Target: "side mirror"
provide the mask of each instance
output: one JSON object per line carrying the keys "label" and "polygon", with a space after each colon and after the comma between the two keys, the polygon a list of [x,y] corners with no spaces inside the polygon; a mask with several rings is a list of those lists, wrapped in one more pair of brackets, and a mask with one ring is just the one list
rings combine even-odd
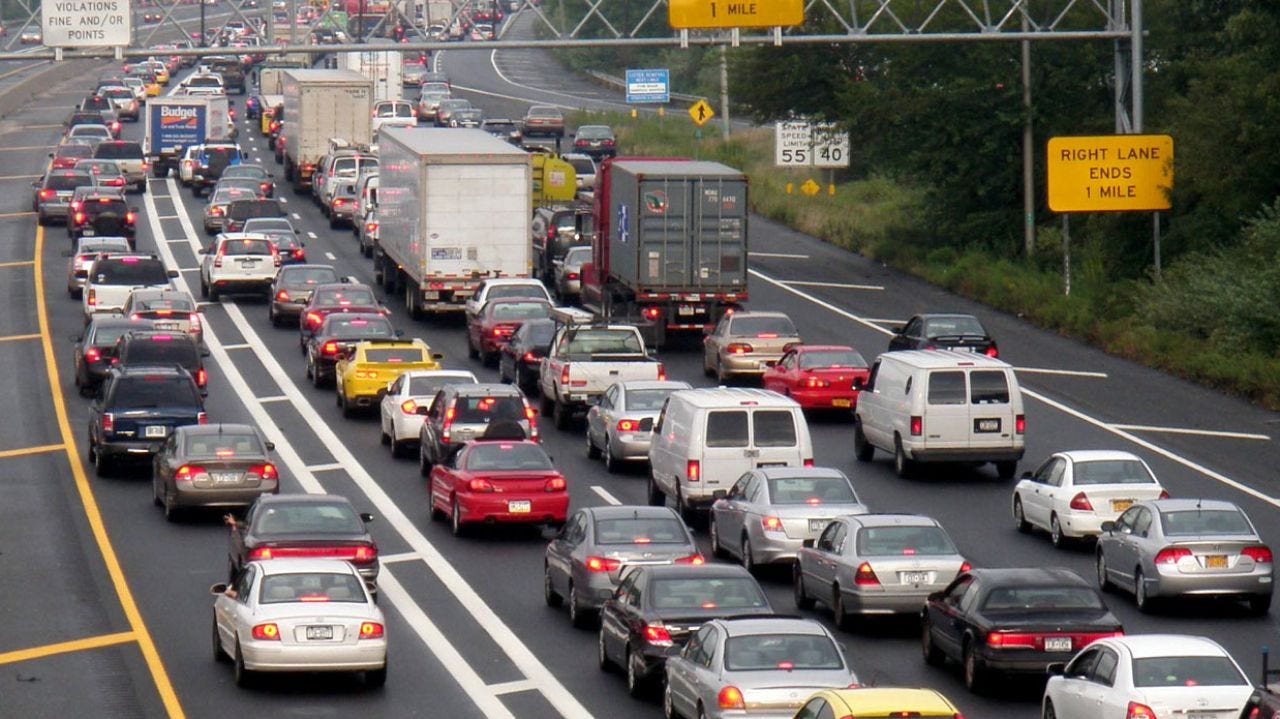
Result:
{"label": "side mirror", "polygon": [[1056,662],[1048,665],[1046,669],[1048,675],[1053,676],[1062,676],[1065,672],[1066,663],[1061,662]]}
{"label": "side mirror", "polygon": [[265,442],[266,449],[269,451],[274,451],[276,447],[274,443],[269,441]]}
{"label": "side mirror", "polygon": [[430,411],[430,406],[419,406],[415,408],[415,414],[422,416],[428,416]]}
{"label": "side mirror", "polygon": [[713,491],[713,500],[719,500],[727,498],[727,491],[722,489]]}
{"label": "side mirror", "polygon": [[168,270],[166,275],[170,278],[175,278],[179,277],[179,272],[175,270]]}
{"label": "side mirror", "polygon": [[68,341],[75,343],[79,343],[83,341],[83,335],[77,335],[73,334],[68,336]]}
{"label": "side mirror", "polygon": [[862,390],[866,386],[866,382],[865,378],[861,377],[855,377],[853,380],[852,385],[855,390]]}
{"label": "side mirror", "polygon": [[370,522],[374,521],[375,517],[373,514],[365,512],[359,514],[360,519],[364,522]]}
{"label": "side mirror", "polygon": [[814,548],[815,544],[815,540],[811,538],[807,538],[802,540],[802,547],[807,548]]}
{"label": "side mirror", "polygon": [[403,337],[405,333],[402,329],[396,329],[394,332],[394,336],[398,338]]}
{"label": "side mirror", "polygon": [[1114,532],[1116,526],[1116,522],[1108,520],[1103,522],[1100,526],[1101,531],[1108,534]]}
{"label": "side mirror", "polygon": [[211,585],[209,590],[211,595],[221,595],[226,593],[228,589],[228,583],[216,583]]}
{"label": "side mirror", "polygon": [[433,360],[439,361],[444,359],[444,355],[441,353],[436,352],[438,353],[432,353],[432,356],[431,354]]}
{"label": "side mirror", "polygon": [[776,366],[778,361],[774,360],[767,360],[765,363],[766,366],[771,368]]}

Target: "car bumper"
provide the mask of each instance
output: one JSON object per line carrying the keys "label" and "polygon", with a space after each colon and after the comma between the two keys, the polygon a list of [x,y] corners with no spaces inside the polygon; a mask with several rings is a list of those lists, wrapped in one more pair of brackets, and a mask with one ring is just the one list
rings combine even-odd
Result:
{"label": "car bumper", "polygon": [[581,292],[581,280],[567,280],[559,283],[558,288],[557,288],[560,295],[579,295]]}
{"label": "car bumper", "polygon": [[386,665],[387,644],[385,639],[356,640],[355,644],[313,646],[299,645],[284,645],[281,641],[263,642],[242,640],[241,650],[245,668],[254,671],[359,671],[380,669]]}
{"label": "car bumper", "polygon": [[610,446],[613,452],[613,459],[627,461],[648,461],[648,455],[652,440],[652,433],[622,433],[610,437]]}
{"label": "car bumper", "polygon": [[386,383],[379,380],[347,380],[343,382],[342,391],[347,402],[358,406],[365,407],[378,403],[386,393]]}
{"label": "car bumper", "polygon": [[762,533],[750,537],[751,548],[754,561],[761,563],[773,563],[794,561],[803,543],[803,539],[795,539],[785,536],[773,536],[779,533]]}
{"label": "car bumper", "polygon": [[[567,494],[542,497],[528,495],[493,498],[459,494],[457,499],[463,522],[512,523],[531,523],[562,522],[566,519],[569,500]],[[509,501],[529,500],[531,509],[527,512],[509,512]]]}
{"label": "car bumper", "polygon": [[116,459],[120,458],[149,459],[157,453],[165,438],[157,438],[152,440],[102,440],[96,445],[95,450],[100,456]]}
{"label": "car bumper", "polygon": [[762,375],[771,362],[776,362],[781,356],[754,354],[748,355],[721,355],[721,365],[725,373],[732,375]]}
{"label": "car bumper", "polygon": [[[203,221],[203,227],[206,233],[215,233],[222,230],[225,223],[224,219],[220,217],[205,217]],[[191,184],[201,184],[194,177]]]}
{"label": "car bumper", "polygon": [[259,278],[257,279],[215,279],[209,284],[222,292],[232,293],[241,292],[258,292],[269,291],[273,278]]}
{"label": "car bumper", "polygon": [[917,462],[992,462],[1015,461],[1021,460],[1024,454],[1024,448],[1020,441],[1017,446],[1002,448],[976,448],[972,449],[962,448],[929,449],[911,448],[904,445],[904,450],[910,459]]}
{"label": "car bumper", "polygon": [[1012,674],[1046,676],[1049,664],[1069,661],[1076,652],[1072,651],[1052,653],[1034,651],[1026,652],[1021,650],[999,651],[984,649],[982,653],[983,663],[988,670],[1004,674]]}
{"label": "car bumper", "polygon": [[415,442],[419,440],[423,422],[425,418],[421,415],[407,415],[397,410],[399,415],[392,419],[392,423],[394,435],[394,439],[401,442]]}
{"label": "car bumper", "polygon": [[873,592],[851,591],[842,588],[842,599],[846,611],[857,614],[907,614],[918,615],[926,603],[928,595],[945,587],[929,586],[916,589],[897,589],[892,592]]}
{"label": "car bumper", "polygon": [[496,353],[501,351],[509,342],[509,336],[493,337],[487,333],[480,338],[480,348],[482,352],[489,353]]}
{"label": "car bumper", "polygon": [[277,315],[298,317],[307,304],[302,302],[282,301],[272,299],[272,310]]}
{"label": "car bumper", "polygon": [[1164,597],[1186,595],[1213,596],[1241,596],[1268,595],[1272,593],[1273,578],[1270,570],[1257,570],[1247,573],[1187,575],[1179,573],[1176,568],[1165,568],[1164,564],[1157,567],[1158,576],[1148,577],[1147,582],[1148,595]]}
{"label": "car bumper", "polygon": [[827,409],[850,410],[856,407],[858,395],[856,390],[840,391],[819,391],[790,389],[788,395],[805,409]]}
{"label": "car bumper", "polygon": [[263,494],[275,493],[279,491],[277,480],[258,482],[257,486],[247,486],[230,488],[194,487],[177,484],[174,494],[174,505],[181,507],[246,507]]}
{"label": "car bumper", "polygon": [[64,219],[68,217],[69,213],[69,206],[65,204],[41,203],[38,207],[38,213],[40,217],[47,218],[60,218]]}

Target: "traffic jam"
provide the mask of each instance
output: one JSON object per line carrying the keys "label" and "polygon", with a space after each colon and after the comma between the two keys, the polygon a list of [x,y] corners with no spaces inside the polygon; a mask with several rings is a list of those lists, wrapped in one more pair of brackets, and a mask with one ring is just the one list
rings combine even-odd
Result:
{"label": "traffic jam", "polygon": [[[208,635],[210,660],[237,685],[268,692],[281,675],[343,673],[379,691],[399,642],[387,606],[404,615],[409,593],[389,569],[403,559],[374,540],[384,525],[412,530],[404,544],[463,599],[474,592],[422,536],[421,521],[437,523],[476,557],[538,542],[542,593],[517,597],[533,611],[543,603],[592,640],[603,679],[667,717],[963,717],[966,695],[875,680],[848,648],[849,635],[892,622],[919,643],[919,661],[978,695],[998,694],[1011,679],[1038,687],[1019,714],[1061,719],[1251,719],[1277,706],[1221,644],[1178,623],[1166,634],[1129,634],[1112,608],[1124,603],[1150,613],[1191,596],[1229,602],[1240,615],[1267,616],[1273,595],[1273,553],[1244,507],[1220,497],[1179,496],[1167,490],[1145,457],[1120,449],[1059,447],[1046,457],[1028,454],[1029,421],[1018,374],[979,317],[942,308],[892,324],[887,347],[807,342],[797,318],[751,299],[748,264],[749,178],[714,161],[628,155],[607,125],[571,126],[557,106],[533,104],[525,117],[491,117],[428,58],[392,49],[337,55],[330,64],[246,53],[236,30],[221,38],[227,53],[188,60],[163,54],[101,73],[74,111],[43,175],[32,184],[32,209],[48,237],[67,230],[66,299],[81,309],[70,373],[88,411],[85,458],[95,477],[145,479],[156,512],[179,525],[225,524],[225,575],[189,613]],[[1092,556],[1095,572],[1047,566],[980,566],[938,518],[869,501],[857,473],[881,460],[904,482],[960,466],[1006,484],[1010,542],[1047,543]],[[331,462],[304,458],[269,409],[289,405],[331,454]],[[397,476],[372,475],[345,443],[355,436],[375,437],[401,468]],[[325,227],[355,249],[354,258],[313,250]],[[555,458],[547,434],[592,459],[587,471]],[[618,475],[645,501],[624,504],[598,484]],[[219,392],[245,404],[246,412],[222,418],[208,406]],[[418,485],[421,499],[407,507],[377,485]],[[240,366],[256,361],[280,389],[268,393]],[[561,715],[587,714],[581,705],[542,689]],[[814,446],[835,425],[850,449]],[[329,493],[321,478],[345,472],[347,493]],[[814,458],[835,448],[852,461],[826,466]],[[339,415],[321,417],[309,399],[320,395]],[[405,665],[390,674],[413,682]]]}

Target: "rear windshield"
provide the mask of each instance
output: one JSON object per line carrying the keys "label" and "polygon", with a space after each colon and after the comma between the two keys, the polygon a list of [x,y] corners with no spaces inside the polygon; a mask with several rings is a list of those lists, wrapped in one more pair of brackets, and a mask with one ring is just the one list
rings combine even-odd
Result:
{"label": "rear windshield", "polygon": [[324,307],[333,307],[355,305],[375,305],[376,301],[371,291],[363,288],[355,288],[353,289],[331,290],[318,292],[317,305]]}
{"label": "rear windshield", "polygon": [[962,405],[966,403],[965,384],[965,376],[963,371],[934,371],[929,374],[928,389],[928,403],[932,405]]}
{"label": "rear windshield", "polygon": [[1226,535],[1251,535],[1255,532],[1243,514],[1237,510],[1201,510],[1192,509],[1160,513],[1165,536]]}
{"label": "rear windshield", "polygon": [[99,198],[98,200],[85,202],[80,209],[86,214],[91,217],[106,214],[113,214],[119,216],[123,216],[128,213],[128,208],[124,200],[112,198]]}
{"label": "rear windshield", "polygon": [[849,481],[842,477],[825,477],[800,476],[796,477],[773,477],[768,479],[769,495],[774,505],[812,505],[842,503],[857,503],[858,499]]}
{"label": "rear windshield", "polygon": [[627,517],[612,519],[597,519],[595,530],[595,543],[600,544],[689,544],[689,539],[681,522],[673,517]]}
{"label": "rear windshield", "polygon": [[224,241],[221,250],[221,254],[226,255],[270,255],[272,252],[272,244],[269,240],[255,239],[236,239]]}
{"label": "rear windshield", "polygon": [[518,397],[506,396],[508,397],[458,397],[454,404],[454,421],[461,424],[473,424],[504,420],[521,421],[526,419],[522,400]]}
{"label": "rear windshield", "polygon": [[1210,686],[1244,686],[1249,683],[1229,658],[1222,656],[1193,656],[1158,657],[1132,660],[1134,687],[1187,687]]}
{"label": "rear windshield", "polygon": [[799,353],[799,366],[804,369],[832,367],[837,368],[855,367],[859,368],[868,366],[865,360],[858,352],[850,350],[824,350]]}
{"label": "rear windshield", "polygon": [[659,411],[665,401],[675,389],[642,389],[628,391],[626,395],[626,407],[628,411]]}
{"label": "rear windshield", "polygon": [[116,381],[113,400],[116,406],[140,408],[150,408],[168,406],[200,406],[200,402],[197,389],[189,377],[164,374],[162,375],[142,375],[123,377]]}
{"label": "rear windshield", "polygon": [[1136,460],[1099,460],[1084,462],[1075,462],[1073,468],[1073,485],[1125,484],[1145,484],[1154,483],[1155,479],[1149,472],[1144,464]]}
{"label": "rear windshield", "polygon": [[234,201],[228,207],[228,216],[239,219],[261,216],[282,217],[285,213],[277,201],[273,200],[259,200],[255,201]]}
{"label": "rear windshield", "polygon": [[100,327],[95,330],[92,340],[92,344],[96,346],[114,346],[121,337],[128,332],[137,328],[129,326],[109,326],[107,327]]}
{"label": "rear windshield", "polygon": [[555,326],[551,323],[537,323],[530,325],[524,325],[530,327],[527,331],[527,335],[529,343],[545,345],[548,344],[553,340],[555,332]]}
{"label": "rear windshield", "polygon": [[1039,611],[1060,611],[1105,610],[1105,606],[1095,590],[1083,587],[1057,586],[1021,586],[1019,587],[999,587],[992,590],[987,596],[983,605],[984,610],[992,612],[1008,611],[1026,612],[1032,609]]}
{"label": "rear windshield", "polygon": [[969,373],[971,400],[973,404],[1007,404],[1010,399],[1010,394],[1006,375],[1004,371],[974,370]]}
{"label": "rear windshield", "polygon": [[372,363],[420,363],[424,361],[422,350],[415,348],[389,348],[385,349],[365,349],[365,360]]}
{"label": "rear windshield", "polygon": [[707,447],[719,448],[724,447],[744,447],[748,445],[749,435],[747,412],[742,410],[732,411],[713,411],[708,414],[706,424],[706,434],[705,443]]}
{"label": "rear windshield", "polygon": [[614,354],[636,354],[642,351],[641,340],[635,332],[630,330],[588,329],[575,331],[568,342],[568,353],[573,354],[601,355]]}
{"label": "rear windshield", "polygon": [[535,445],[499,442],[484,442],[474,446],[467,456],[466,469],[473,470],[548,470],[553,468],[549,459],[545,452]]}
{"label": "rear windshield", "polygon": [[338,281],[337,272],[330,268],[303,268],[294,270],[286,270],[280,281],[289,284],[321,284]]}
{"label": "rear windshield", "polygon": [[501,285],[489,288],[485,298],[489,300],[504,298],[541,297],[546,295],[545,289],[540,284],[536,285],[532,284],[526,284],[522,285]]}
{"label": "rear windshield", "polygon": [[569,162],[573,167],[577,175],[593,175],[596,171],[594,163],[588,158],[572,159]]}
{"label": "rear windshield", "polygon": [[55,156],[60,158],[69,157],[88,158],[94,150],[93,146],[85,144],[65,144],[58,147],[55,151]]}
{"label": "rear windshield", "polygon": [[735,336],[754,336],[764,338],[782,336],[795,336],[797,332],[791,320],[785,317],[739,317],[732,320],[730,333]]}
{"label": "rear windshield", "polygon": [[324,573],[295,573],[264,576],[261,583],[259,603],[266,604],[301,602],[332,602],[365,603],[366,597],[360,580],[352,574]]}
{"label": "rear windshield", "polygon": [[185,337],[175,337],[168,334],[143,338],[139,338],[129,341],[121,357],[121,362],[126,364],[141,365],[179,365],[191,370],[199,366],[199,353],[193,342]]}
{"label": "rear windshield", "polygon": [[380,106],[377,111],[377,117],[389,117],[408,118],[414,116],[411,105],[398,103],[394,104]]}
{"label": "rear windshield", "polygon": [[195,310],[195,306],[193,301],[185,297],[176,297],[166,296],[162,297],[143,298],[136,300],[134,304],[135,309],[142,311],[171,310],[189,312]]}
{"label": "rear windshield", "polygon": [[442,375],[440,376],[423,376],[410,378],[409,394],[415,396],[433,396],[443,387],[456,384],[474,384],[476,380],[466,376]]}
{"label": "rear windshield", "polygon": [[255,515],[254,532],[260,534],[298,534],[302,535],[317,534],[354,534],[363,533],[363,524],[350,506],[339,504],[306,503],[295,505],[275,505]]}
{"label": "rear windshield", "polygon": [[99,260],[94,266],[92,283],[103,285],[159,285],[168,283],[169,278],[163,263],[157,259],[125,257],[125,258]]}
{"label": "rear windshield", "polygon": [[389,321],[384,318],[352,318],[337,316],[333,316],[326,320],[326,325],[320,334],[355,339],[364,338],[394,337],[394,330]]}
{"label": "rear windshield", "polygon": [[185,440],[184,451],[189,458],[219,458],[252,457],[265,455],[266,449],[255,434],[231,431],[214,434],[203,434],[189,435]]}
{"label": "rear windshield", "polygon": [[127,88],[122,87],[120,88],[106,89],[101,94],[106,97],[114,99],[133,99],[134,97],[133,92]]}
{"label": "rear windshield", "polygon": [[265,179],[267,175],[266,171],[260,167],[249,165],[238,165],[230,168],[227,168],[223,175],[224,179],[240,178],[255,179]]}
{"label": "rear windshield", "polygon": [[958,552],[949,538],[941,528],[934,526],[888,526],[886,527],[863,527],[857,534],[857,555],[862,556],[931,556],[954,555]]}
{"label": "rear windshield", "polygon": [[665,578],[654,580],[651,585],[651,605],[656,609],[725,609],[768,608],[767,601],[755,581],[745,577],[699,577],[684,579]]}
{"label": "rear windshield", "polygon": [[110,142],[99,144],[94,154],[95,158],[102,159],[132,159],[139,160],[143,158],[143,152],[140,144],[135,142]]}
{"label": "rear windshield", "polygon": [[736,671],[768,670],[839,670],[844,668],[840,655],[832,640],[825,635],[799,634],[774,634],[731,637],[726,643],[725,658],[726,669]]}
{"label": "rear windshield", "polygon": [[933,318],[928,320],[925,325],[925,335],[929,338],[934,338],[956,336],[971,336],[986,337],[986,331],[974,317],[947,317],[945,318]]}
{"label": "rear windshield", "polygon": [[539,318],[548,318],[550,307],[544,302],[504,302],[494,306],[490,314],[491,319],[498,320],[519,320]]}
{"label": "rear windshield", "polygon": [[600,126],[583,126],[578,128],[575,137],[587,139],[601,139],[614,137],[611,128]]}
{"label": "rear windshield", "polygon": [[91,175],[84,173],[83,174],[63,175],[54,175],[49,178],[46,184],[47,187],[56,191],[72,191],[81,186],[91,185],[93,182]]}
{"label": "rear windshield", "polygon": [[794,414],[787,410],[758,410],[753,413],[754,435],[754,444],[758,447],[794,447],[797,443],[797,437]]}
{"label": "rear windshield", "polygon": [[566,254],[563,261],[567,265],[578,265],[590,261],[592,254],[591,248],[588,246],[572,247]]}

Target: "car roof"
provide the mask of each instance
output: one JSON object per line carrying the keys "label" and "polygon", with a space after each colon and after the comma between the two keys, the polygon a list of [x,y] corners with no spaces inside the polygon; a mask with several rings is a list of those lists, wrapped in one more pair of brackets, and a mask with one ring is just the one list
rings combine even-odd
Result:
{"label": "car roof", "polygon": [[411,378],[430,377],[474,377],[474,374],[468,370],[438,369],[440,370],[407,370],[399,375]]}
{"label": "car roof", "polygon": [[315,558],[279,558],[265,561],[254,561],[249,563],[258,566],[264,576],[300,573],[328,573],[355,574],[354,568],[347,561]]}
{"label": "car roof", "polygon": [[958,712],[958,708],[940,693],[932,689],[920,688],[862,687],[853,689],[830,690],[830,694],[840,699],[852,711],[870,716],[878,714],[885,715],[895,711],[912,711],[927,714],[949,715]]}
{"label": "car roof", "polygon": [[491,278],[485,280],[486,287],[503,286],[535,286],[544,286],[540,280],[533,278]]}
{"label": "car roof", "polygon": [[516,386],[497,383],[477,383],[475,384],[458,384],[446,386],[445,390],[455,392],[460,395],[477,395],[490,396],[494,395],[509,396],[524,396]]}
{"label": "car roof", "polygon": [[628,380],[616,383],[621,386],[626,391],[630,391],[656,389],[670,389],[674,390],[689,389],[692,387],[687,382],[671,380]]}
{"label": "car roof", "polygon": [[827,636],[827,632],[819,622],[805,618],[781,616],[752,616],[737,618],[722,618],[714,620],[726,628],[728,636],[738,636],[764,634],[801,634],[819,636]]}
{"label": "car roof", "polygon": [[156,297],[175,296],[182,299],[193,299],[188,292],[171,288],[138,288],[131,291],[132,296],[145,298],[152,297]]}
{"label": "car roof", "polygon": [[104,328],[127,327],[135,327],[140,330],[153,326],[154,322],[148,319],[133,319],[118,315],[100,315],[94,317],[89,326],[96,329]]}
{"label": "car roof", "polygon": [[331,494],[282,493],[284,494],[268,494],[260,495],[257,502],[260,506],[282,504],[334,504],[338,503],[351,505],[350,500],[343,495]]}
{"label": "car roof", "polygon": [[1181,511],[1200,509],[1211,510],[1241,510],[1235,503],[1225,500],[1187,498],[1171,499],[1153,500],[1148,502],[1160,512]]}
{"label": "car roof", "polygon": [[970,575],[981,580],[989,586],[995,586],[1049,584],[1058,584],[1092,588],[1093,586],[1078,574],[1066,568],[1048,567],[1004,568],[984,568],[970,569]]}
{"label": "car roof", "polygon": [[1108,642],[1124,646],[1135,659],[1177,656],[1229,656],[1228,652],[1215,641],[1206,637],[1174,634],[1139,634],[1108,638]]}
{"label": "car roof", "polygon": [[836,345],[800,344],[790,348],[797,353],[801,353],[813,351],[856,351],[853,347],[846,345]]}
{"label": "car roof", "polygon": [[718,387],[714,388],[698,388],[687,390],[680,390],[672,395],[673,399],[678,397],[692,405],[702,408],[722,408],[736,404],[745,407],[788,408],[799,407],[797,402],[774,391],[757,388],[741,387]]}
{"label": "car roof", "polygon": [[968,313],[948,312],[938,312],[936,313],[921,313],[915,316],[923,320],[938,319],[954,319],[961,318],[978,320],[976,316]]}
{"label": "car roof", "polygon": [[123,376],[150,375],[163,374],[190,377],[190,373],[184,368],[174,365],[115,365],[110,370]]}
{"label": "car roof", "polygon": [[790,319],[786,313],[774,311],[743,311],[733,313],[733,319],[744,318],[757,318],[761,317],[776,318],[785,318]]}
{"label": "car roof", "polygon": [[893,359],[921,369],[952,369],[969,367],[983,369],[1012,369],[1011,365],[999,359],[975,352],[958,352],[950,350],[905,350],[884,353],[877,359]]}

